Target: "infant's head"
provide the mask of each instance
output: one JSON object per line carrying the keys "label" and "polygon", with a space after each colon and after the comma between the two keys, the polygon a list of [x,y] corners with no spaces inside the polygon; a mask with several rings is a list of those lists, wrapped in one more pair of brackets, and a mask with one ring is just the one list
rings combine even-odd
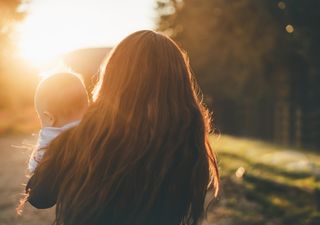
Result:
{"label": "infant's head", "polygon": [[86,111],[88,106],[89,100],[84,84],[80,78],[75,74],[69,72],[65,73],[60,73],[52,75],[48,77],[41,81],[37,88],[35,96],[35,104],[36,110],[40,119],[42,127],[60,127],[77,120],[80,120]]}

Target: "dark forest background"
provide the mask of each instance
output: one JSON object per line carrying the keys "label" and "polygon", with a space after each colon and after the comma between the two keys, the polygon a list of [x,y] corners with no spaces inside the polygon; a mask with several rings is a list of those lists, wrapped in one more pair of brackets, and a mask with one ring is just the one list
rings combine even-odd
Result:
{"label": "dark forest background", "polygon": [[216,127],[221,133],[258,138],[286,145],[303,146],[316,148],[320,147],[320,50],[320,31],[319,27],[320,15],[320,1],[316,0],[301,1],[297,0],[280,1],[274,0],[196,0],[159,0],[157,9],[160,16],[157,23],[158,29],[170,35],[174,40],[178,41],[189,54],[194,71],[204,93],[205,100],[214,113],[214,120]]}

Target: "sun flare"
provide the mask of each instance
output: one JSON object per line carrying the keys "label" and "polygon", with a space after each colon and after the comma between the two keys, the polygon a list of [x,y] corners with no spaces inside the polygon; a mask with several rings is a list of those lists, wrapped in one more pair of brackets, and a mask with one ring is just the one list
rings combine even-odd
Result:
{"label": "sun flare", "polygon": [[25,60],[29,62],[33,65],[37,67],[42,67],[56,59],[59,55],[77,48],[81,47],[81,45],[76,43],[74,36],[79,34],[69,35],[71,34],[61,35],[64,33],[63,29],[57,28],[53,28],[49,26],[44,26],[42,23],[43,19],[30,15],[24,22],[21,26],[19,31],[20,33],[18,45],[20,56]]}
{"label": "sun flare", "polygon": [[142,0],[138,2],[129,0],[115,1],[96,0],[92,1],[62,0],[51,1],[47,0],[34,0],[30,2],[27,12],[27,16],[18,28],[18,46],[21,57],[37,67],[43,67],[43,65],[50,63],[54,58],[62,54],[79,48],[98,47],[102,46],[109,47],[116,44],[127,35],[137,30],[144,29],[151,29],[153,26],[153,0]]}

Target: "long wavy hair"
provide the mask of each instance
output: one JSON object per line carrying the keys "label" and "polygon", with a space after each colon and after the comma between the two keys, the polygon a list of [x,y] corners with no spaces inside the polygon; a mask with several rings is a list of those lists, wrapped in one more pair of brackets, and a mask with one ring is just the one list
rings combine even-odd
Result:
{"label": "long wavy hair", "polygon": [[[51,168],[57,168],[56,176],[52,178],[52,184],[59,186],[56,208],[56,224],[78,225],[99,224],[122,225],[164,225],[197,224],[204,211],[204,200],[208,189],[212,186],[213,195],[218,194],[219,178],[216,158],[209,144],[208,136],[211,130],[210,115],[202,103],[201,95],[192,74],[187,56],[172,39],[156,32],[144,30],[133,33],[123,40],[112,52],[103,68],[99,82],[95,90],[94,100],[78,127],[68,130],[53,141],[35,172],[36,176],[41,179]],[[37,184],[32,191],[37,192]]]}

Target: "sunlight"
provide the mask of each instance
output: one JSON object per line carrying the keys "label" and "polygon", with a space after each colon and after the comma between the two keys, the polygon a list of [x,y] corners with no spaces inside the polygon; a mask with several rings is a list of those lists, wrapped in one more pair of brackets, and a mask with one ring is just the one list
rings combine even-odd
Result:
{"label": "sunlight", "polygon": [[64,31],[63,27],[55,26],[43,26],[43,20],[46,20],[46,24],[53,24],[57,22],[55,18],[45,17],[43,18],[39,15],[30,15],[20,27],[19,31],[20,35],[18,46],[21,57],[29,62],[33,65],[37,67],[42,67],[52,62],[62,54],[75,49],[82,47],[82,43],[79,43],[75,37],[81,35],[75,30],[68,32]]}
{"label": "sunlight", "polygon": [[68,1],[58,0],[54,1],[44,0],[34,0],[29,4],[27,16],[23,22],[18,28],[18,41],[19,55],[25,60],[37,68],[42,68],[51,63],[62,54],[77,49],[82,48],[106,46],[113,46],[130,33],[142,29],[152,29],[153,25],[152,11],[154,2],[153,0],[142,0],[138,2],[128,0],[116,1],[94,0],[94,4],[83,1],[70,0]]}

